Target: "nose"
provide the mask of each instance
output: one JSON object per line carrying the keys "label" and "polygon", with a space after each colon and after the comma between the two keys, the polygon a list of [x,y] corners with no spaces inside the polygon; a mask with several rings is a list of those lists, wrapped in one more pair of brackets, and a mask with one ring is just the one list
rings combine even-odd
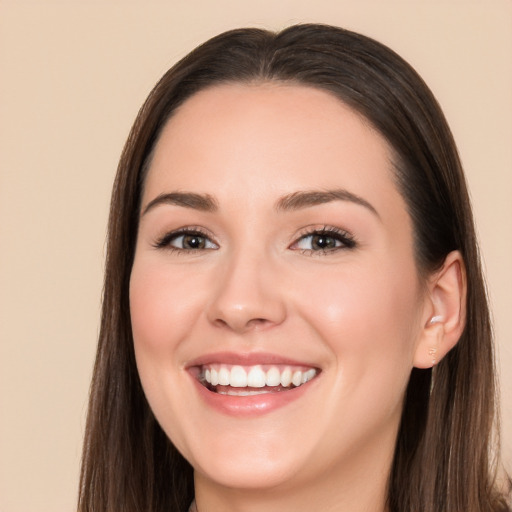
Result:
{"label": "nose", "polygon": [[233,255],[225,261],[217,276],[215,289],[207,312],[208,320],[216,326],[228,329],[240,335],[251,331],[267,329],[280,324],[285,320],[286,312],[283,289],[280,285],[277,270],[268,257],[263,256],[248,255],[242,251],[237,255]]}

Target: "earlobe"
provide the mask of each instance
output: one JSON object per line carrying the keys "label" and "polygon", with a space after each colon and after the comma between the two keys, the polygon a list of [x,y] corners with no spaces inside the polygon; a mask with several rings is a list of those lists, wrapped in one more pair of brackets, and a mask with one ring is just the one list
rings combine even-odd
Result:
{"label": "earlobe", "polygon": [[442,324],[439,320],[439,322],[430,323],[424,327],[422,332],[420,342],[417,347],[413,363],[415,367],[424,369],[434,367],[440,360],[452,347],[448,347],[443,344],[443,339],[444,329]]}
{"label": "earlobe", "polygon": [[446,258],[442,268],[431,276],[428,283],[428,294],[426,308],[426,320],[423,316],[419,341],[417,345],[413,363],[416,368],[429,368],[435,366],[457,343],[464,329],[466,313],[466,293],[467,288],[465,268],[462,256],[459,251],[452,251]]}

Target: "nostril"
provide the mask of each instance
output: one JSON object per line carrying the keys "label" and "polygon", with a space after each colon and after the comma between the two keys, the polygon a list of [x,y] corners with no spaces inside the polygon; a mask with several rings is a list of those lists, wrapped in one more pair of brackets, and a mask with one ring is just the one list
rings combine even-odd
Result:
{"label": "nostril", "polygon": [[222,318],[217,318],[214,322],[216,326],[223,328],[229,328],[240,332],[244,332],[252,330],[256,330],[264,328],[272,323],[269,319],[263,318],[252,318],[246,321],[237,319],[231,319],[231,321],[226,320]]}
{"label": "nostril", "polygon": [[219,319],[215,319],[214,323],[218,326],[220,327],[224,327],[228,326],[228,324],[225,320],[218,318]]}
{"label": "nostril", "polygon": [[272,287],[259,283],[259,286],[241,286],[239,282],[241,278],[234,283],[229,280],[213,294],[211,301],[207,306],[206,313],[208,320],[216,327],[235,331],[241,333],[253,330],[262,330],[282,323],[287,315],[283,296]]}

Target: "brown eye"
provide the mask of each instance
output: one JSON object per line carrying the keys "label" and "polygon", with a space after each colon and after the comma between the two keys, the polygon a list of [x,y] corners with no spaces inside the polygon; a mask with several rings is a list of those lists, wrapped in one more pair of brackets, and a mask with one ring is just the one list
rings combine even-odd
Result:
{"label": "brown eye", "polygon": [[311,249],[316,250],[325,250],[332,249],[338,246],[341,245],[337,240],[330,236],[322,234],[311,235]]}
{"label": "brown eye", "polygon": [[356,242],[349,233],[339,230],[326,229],[312,232],[301,237],[291,248],[300,250],[311,253],[313,252],[322,253],[334,252],[343,249],[350,249],[356,247]]}
{"label": "brown eye", "polygon": [[218,245],[213,242],[208,236],[200,232],[186,230],[185,232],[181,230],[177,232],[172,232],[167,234],[155,244],[155,247],[160,248],[165,248],[178,251],[196,251],[218,249]]}
{"label": "brown eye", "polygon": [[205,237],[193,234],[189,235],[183,235],[174,240],[170,244],[174,246],[177,240],[181,239],[181,248],[189,250],[200,249],[204,249],[206,246],[206,241]]}

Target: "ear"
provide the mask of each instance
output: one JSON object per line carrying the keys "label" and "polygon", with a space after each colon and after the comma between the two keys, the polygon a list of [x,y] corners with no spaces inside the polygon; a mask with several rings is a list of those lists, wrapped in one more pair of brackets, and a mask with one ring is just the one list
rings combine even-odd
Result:
{"label": "ear", "polygon": [[435,366],[457,343],[464,329],[466,317],[466,302],[467,284],[465,267],[462,256],[459,251],[452,251],[446,258],[442,267],[429,278],[427,284],[428,288],[424,314],[422,320],[422,326],[413,361],[414,366],[418,368],[429,368]]}

